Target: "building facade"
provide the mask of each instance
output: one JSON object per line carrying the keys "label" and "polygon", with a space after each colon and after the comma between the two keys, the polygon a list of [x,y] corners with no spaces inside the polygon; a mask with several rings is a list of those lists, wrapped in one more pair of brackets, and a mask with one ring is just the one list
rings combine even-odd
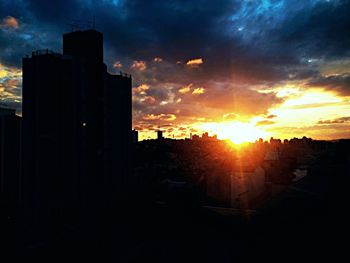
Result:
{"label": "building facade", "polygon": [[46,50],[33,52],[31,57],[23,58],[23,130],[22,135],[23,145],[22,172],[24,201],[29,213],[53,217],[76,213],[80,214],[84,211],[94,211],[98,208],[102,208],[113,200],[122,186],[120,184],[126,181],[131,155],[131,77],[124,75],[113,75],[107,72],[106,66],[103,62],[103,34],[95,30],[69,32],[63,36],[63,55]]}
{"label": "building facade", "polygon": [[5,205],[8,211],[1,211],[10,215],[14,213],[20,197],[20,187],[19,183],[20,177],[20,138],[21,120],[19,116],[16,116],[15,109],[0,108],[0,202]]}

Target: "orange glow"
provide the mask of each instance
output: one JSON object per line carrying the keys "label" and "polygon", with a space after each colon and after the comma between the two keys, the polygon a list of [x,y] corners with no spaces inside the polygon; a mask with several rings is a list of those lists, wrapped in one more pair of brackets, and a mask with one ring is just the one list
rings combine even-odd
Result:
{"label": "orange glow", "polygon": [[187,61],[186,65],[190,67],[198,67],[200,65],[204,63],[204,62],[202,58],[195,58],[197,59],[192,59],[188,61]]}
{"label": "orange glow", "polygon": [[19,24],[17,19],[11,16],[8,16],[3,19],[3,23],[2,23],[5,28],[12,28],[16,29],[19,28]]}
{"label": "orange glow", "polygon": [[236,144],[241,144],[247,142],[253,142],[261,138],[266,138],[270,135],[267,132],[255,126],[251,123],[245,123],[236,121],[236,122],[212,123],[206,123],[201,125],[203,130],[207,130],[210,134],[217,134],[219,139],[227,139]]}

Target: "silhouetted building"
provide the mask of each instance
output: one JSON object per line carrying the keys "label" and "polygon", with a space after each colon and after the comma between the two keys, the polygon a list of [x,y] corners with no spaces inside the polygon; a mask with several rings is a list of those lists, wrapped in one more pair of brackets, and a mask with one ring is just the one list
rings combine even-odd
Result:
{"label": "silhouetted building", "polygon": [[[23,101],[22,160],[23,201],[28,214],[45,216],[59,216],[63,208],[78,202],[79,190],[72,186],[75,181],[77,186],[79,179],[79,164],[85,153],[79,156],[80,138],[84,138],[82,129],[84,128],[81,122],[77,122],[79,111],[79,102],[75,101],[78,92],[74,89],[73,76],[73,62],[71,58],[47,50],[33,52],[31,57],[23,58]],[[73,199],[73,193],[77,196]]]}
{"label": "silhouetted building", "polygon": [[163,135],[163,131],[159,130],[157,132],[157,139],[160,140],[164,139]]}
{"label": "silhouetted building", "polygon": [[114,75],[110,74],[105,71],[105,100],[105,139],[104,143],[105,153],[105,182],[109,190],[107,191],[109,200],[119,198],[123,191],[128,191],[126,188],[127,180],[129,175],[131,164],[132,134],[132,98],[131,91],[132,81],[130,75]]}
{"label": "silhouetted building", "polygon": [[15,115],[15,109],[0,108],[0,202],[6,204],[9,210],[5,212],[11,213],[18,203],[19,197],[19,185],[20,163],[20,140],[21,118]]}
{"label": "silhouetted building", "polygon": [[63,36],[63,55],[51,52],[47,50],[34,52],[31,57],[23,58],[23,181],[24,191],[30,212],[36,214],[45,214],[50,217],[63,215],[66,211],[79,213],[78,207],[85,211],[101,208],[111,200],[115,200],[114,196],[117,192],[117,186],[126,181],[131,155],[131,77],[124,75],[112,75],[108,73],[106,67],[103,63],[103,34],[95,30],[69,32]]}
{"label": "silhouetted building", "polygon": [[194,140],[199,140],[200,139],[199,135],[195,134],[191,136],[191,139]]}
{"label": "silhouetted building", "polygon": [[138,141],[138,131],[134,129],[133,131],[132,129],[132,141],[133,143],[137,143]]}

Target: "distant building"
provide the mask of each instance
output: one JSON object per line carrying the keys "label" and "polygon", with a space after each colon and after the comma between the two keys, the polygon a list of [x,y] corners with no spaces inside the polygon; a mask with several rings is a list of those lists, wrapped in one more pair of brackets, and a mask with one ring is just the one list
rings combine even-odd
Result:
{"label": "distant building", "polygon": [[163,131],[159,130],[157,132],[157,139],[160,140],[164,139],[163,135]]}
{"label": "distant building", "polygon": [[205,132],[203,133],[201,138],[203,139],[201,140],[207,140],[209,137],[208,132]]}
{"label": "distant building", "polygon": [[133,143],[137,143],[139,139],[138,131],[134,129],[133,131],[132,129],[132,141]]}
{"label": "distant building", "polygon": [[280,139],[274,139],[272,136],[270,139],[270,145],[274,147],[280,147],[282,143]]}
{"label": "distant building", "polygon": [[199,140],[200,139],[199,135],[195,134],[191,136],[191,139],[194,140]]}
{"label": "distant building", "polygon": [[6,204],[10,210],[13,208],[15,208],[18,203],[19,199],[19,191],[20,187],[19,183],[20,167],[20,140],[21,118],[15,115],[15,109],[0,108],[0,202]]}

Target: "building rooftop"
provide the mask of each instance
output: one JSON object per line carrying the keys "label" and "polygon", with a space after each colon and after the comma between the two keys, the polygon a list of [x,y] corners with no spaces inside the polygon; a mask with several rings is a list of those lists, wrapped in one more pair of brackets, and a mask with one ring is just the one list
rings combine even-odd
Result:
{"label": "building rooftop", "polygon": [[[48,49],[42,49],[38,50],[32,52],[32,57],[47,55],[62,56],[61,54]],[[26,58],[29,58],[29,55],[27,55]]]}

